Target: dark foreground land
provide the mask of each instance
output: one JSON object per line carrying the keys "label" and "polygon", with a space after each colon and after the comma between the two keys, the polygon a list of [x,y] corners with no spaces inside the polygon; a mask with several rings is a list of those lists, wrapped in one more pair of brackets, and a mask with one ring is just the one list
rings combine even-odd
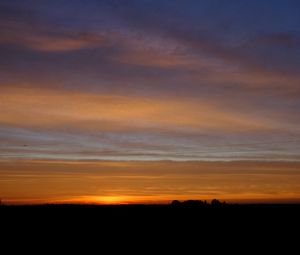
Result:
{"label": "dark foreground land", "polygon": [[11,206],[5,205],[0,206],[0,216],[3,223],[30,223],[43,222],[47,223],[54,222],[62,222],[66,224],[79,224],[83,223],[90,224],[112,225],[121,224],[141,224],[150,225],[153,223],[162,222],[166,225],[171,225],[175,226],[180,224],[191,225],[201,224],[201,225],[234,224],[250,225],[257,223],[278,225],[288,225],[292,227],[298,225],[300,221],[300,204],[250,204],[246,205],[228,204],[205,205],[192,202],[186,203],[163,205],[89,205],[67,204],[56,204],[34,205]]}
{"label": "dark foreground land", "polygon": [[153,254],[158,253],[154,250],[162,246],[175,251],[183,247],[184,254],[189,254],[186,249],[206,249],[215,250],[219,249],[231,252],[235,249],[240,253],[240,246],[248,252],[251,248],[255,255],[259,247],[264,246],[269,252],[269,249],[278,250],[278,247],[283,247],[285,254],[293,254],[287,252],[288,248],[292,250],[298,246],[300,223],[300,204],[278,205],[227,205],[219,204],[214,206],[210,205],[201,205],[192,202],[186,204],[162,205],[53,205],[19,206],[0,206],[0,213],[2,240],[2,246],[9,243],[13,243],[12,247],[18,247],[21,240],[26,240],[25,245],[20,247],[34,247],[41,244],[44,249],[49,249],[55,245],[60,245],[71,247],[76,251],[80,246],[84,246],[85,255],[89,246],[99,249],[107,246],[110,250],[123,249],[131,250],[142,245],[144,251],[152,249]]}

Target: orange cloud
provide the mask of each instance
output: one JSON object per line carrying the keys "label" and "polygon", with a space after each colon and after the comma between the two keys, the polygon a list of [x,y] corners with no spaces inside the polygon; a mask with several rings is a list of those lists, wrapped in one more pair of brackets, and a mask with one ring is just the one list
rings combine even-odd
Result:
{"label": "orange cloud", "polygon": [[103,128],[107,130],[114,129],[115,125],[128,128],[132,127],[141,128],[187,128],[223,130],[251,130],[272,128],[273,123],[266,119],[250,117],[246,114],[224,108],[220,103],[202,99],[196,100],[192,100],[152,97],[122,96],[114,94],[95,94],[84,92],[78,92],[58,91],[43,89],[16,89],[2,88],[0,96],[0,106],[2,110],[0,114],[0,123],[22,126],[41,127],[58,127],[63,125],[76,126],[82,128]]}
{"label": "orange cloud", "polygon": [[75,35],[51,36],[45,35],[47,36],[34,36],[26,39],[25,43],[28,47],[43,51],[68,51],[81,49],[86,48],[96,47],[104,44],[104,38],[98,37],[99,38],[94,37],[90,37],[87,35],[81,35],[77,36]]}

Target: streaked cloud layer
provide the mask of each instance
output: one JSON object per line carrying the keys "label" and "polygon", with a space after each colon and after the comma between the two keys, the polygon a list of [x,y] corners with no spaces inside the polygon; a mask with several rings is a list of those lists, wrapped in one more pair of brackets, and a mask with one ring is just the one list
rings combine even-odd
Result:
{"label": "streaked cloud layer", "polygon": [[42,203],[46,202],[59,203],[71,202],[94,203],[166,203],[174,199],[184,200],[189,199],[205,199],[210,200],[215,197],[233,202],[299,202],[300,190],[300,176],[299,163],[290,163],[226,162],[172,162],[168,161],[158,162],[127,162],[104,161],[100,162],[86,161],[30,161],[2,161],[0,171],[0,192],[4,201],[12,203]]}
{"label": "streaked cloud layer", "polygon": [[256,115],[227,107],[225,102],[213,102],[206,99],[167,97],[162,96],[128,95],[59,90],[25,88],[1,89],[0,102],[1,109],[6,109],[0,113],[0,120],[2,124],[2,144],[0,148],[2,157],[12,157],[49,158],[62,157],[68,159],[108,159],[153,160],[157,159],[190,160],[203,160],[262,159],[298,160],[299,147],[296,136],[298,132],[297,127],[294,123],[285,123],[285,117],[273,111]]}
{"label": "streaked cloud layer", "polygon": [[244,160],[276,162],[298,162],[300,158],[300,30],[299,1],[293,0],[256,1],[236,0],[225,1],[217,0],[204,1],[114,0],[69,1],[65,0],[16,1],[1,0],[0,8],[0,160],[60,160],[139,161],[143,162],[167,160],[178,161],[227,161]]}

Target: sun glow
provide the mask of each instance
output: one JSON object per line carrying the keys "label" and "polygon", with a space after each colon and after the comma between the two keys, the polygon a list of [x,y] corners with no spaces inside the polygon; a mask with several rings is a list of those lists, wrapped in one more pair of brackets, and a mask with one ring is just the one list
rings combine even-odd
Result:
{"label": "sun glow", "polygon": [[131,202],[127,202],[133,199],[131,198],[133,197],[125,196],[92,196],[88,198],[87,197],[87,201],[89,201],[93,203],[102,204],[128,204]]}
{"label": "sun glow", "polygon": [[82,196],[80,197],[75,199],[76,201],[72,200],[72,202],[88,204],[96,204],[111,205],[115,205],[140,204],[163,204],[171,202],[171,198],[160,197],[154,196],[140,196],[112,195],[108,195],[106,196]]}

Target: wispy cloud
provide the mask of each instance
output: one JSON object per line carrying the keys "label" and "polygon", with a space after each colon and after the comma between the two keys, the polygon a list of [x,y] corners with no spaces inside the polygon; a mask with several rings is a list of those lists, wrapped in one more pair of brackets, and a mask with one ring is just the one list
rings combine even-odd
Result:
{"label": "wispy cloud", "polygon": [[80,126],[86,124],[96,124],[95,128],[101,126],[101,122],[106,123],[110,122],[127,126],[136,125],[137,127],[150,126],[171,126],[209,129],[208,128],[223,130],[260,129],[267,129],[272,127],[273,123],[261,118],[252,118],[236,111],[232,111],[222,108],[222,104],[203,99],[195,101],[160,98],[155,97],[151,98],[132,97],[124,95],[110,94],[96,94],[81,92],[75,92],[48,90],[24,89],[1,89],[1,108],[6,110],[1,113],[0,117],[2,124],[12,124],[30,126],[44,126],[48,127],[68,124],[72,125],[73,123]]}
{"label": "wispy cloud", "polygon": [[104,34],[97,34],[86,32],[76,32],[63,31],[63,29],[58,29],[49,25],[37,24],[27,24],[20,21],[0,20],[2,33],[1,31],[0,43],[5,44],[10,44],[17,45],[30,48],[30,49],[49,52],[70,51],[83,49],[87,48],[91,48],[100,47],[108,43]]}

